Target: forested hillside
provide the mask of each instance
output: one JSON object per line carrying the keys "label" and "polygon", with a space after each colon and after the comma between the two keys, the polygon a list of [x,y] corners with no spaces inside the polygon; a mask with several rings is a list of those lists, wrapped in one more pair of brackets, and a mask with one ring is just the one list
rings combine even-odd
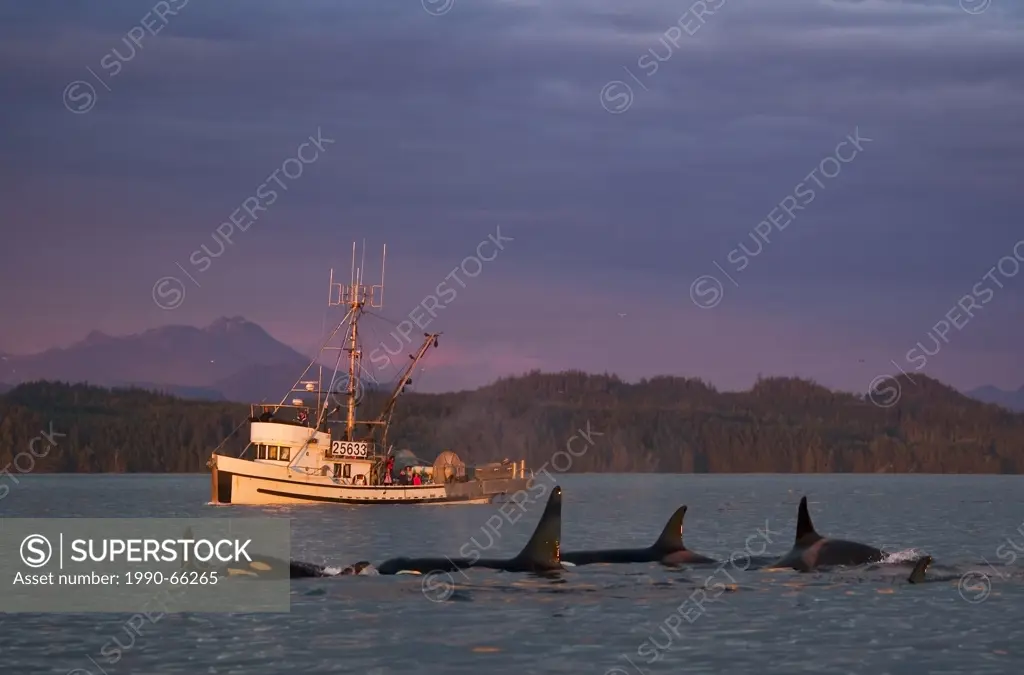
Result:
{"label": "forested hillside", "polygon": [[[1024,470],[1024,415],[977,402],[934,380],[915,375],[914,384],[903,379],[900,403],[885,410],[859,396],[834,392],[803,379],[763,378],[748,392],[720,392],[698,380],[666,376],[629,384],[613,376],[574,372],[551,374],[534,373],[502,380],[472,392],[403,395],[390,437],[396,448],[408,448],[430,460],[442,449],[453,449],[467,462],[526,458],[528,467],[539,468],[579,430],[592,429],[593,444],[583,453],[584,441],[574,440],[573,472],[856,472],[1017,473]],[[141,390],[111,390],[80,384],[38,382],[21,385],[0,396],[0,466],[7,466],[28,449],[31,440],[53,427],[56,445],[37,444],[32,472],[203,472],[212,449],[241,424],[240,430],[224,448],[236,452],[244,446],[249,408],[235,403],[189,401]],[[380,394],[370,393],[361,408],[363,418],[380,409]],[[23,455],[16,470],[25,470],[30,462]]]}

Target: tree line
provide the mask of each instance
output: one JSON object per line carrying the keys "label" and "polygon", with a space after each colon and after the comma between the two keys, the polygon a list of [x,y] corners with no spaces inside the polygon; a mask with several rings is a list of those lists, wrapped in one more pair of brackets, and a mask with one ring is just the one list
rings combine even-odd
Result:
{"label": "tree line", "polygon": [[[437,394],[403,393],[388,442],[430,461],[443,449],[454,450],[466,463],[525,459],[528,467],[541,468],[575,436],[571,472],[802,473],[852,472],[859,473],[1020,473],[1024,468],[1024,415],[972,400],[937,381],[916,375],[912,381],[900,377],[901,399],[890,408],[876,406],[864,396],[832,391],[811,381],[794,378],[761,378],[749,391],[721,392],[699,379],[658,377],[628,384],[615,376],[568,372],[549,374],[537,372],[503,379],[474,391]],[[83,384],[32,381],[0,395],[0,467],[13,472],[202,472],[215,447],[225,454],[236,454],[247,445],[249,406],[236,403],[186,400],[141,389],[109,389]],[[360,406],[360,418],[373,418],[384,402],[383,393],[370,391]],[[29,445],[43,433],[52,431],[55,441]]]}

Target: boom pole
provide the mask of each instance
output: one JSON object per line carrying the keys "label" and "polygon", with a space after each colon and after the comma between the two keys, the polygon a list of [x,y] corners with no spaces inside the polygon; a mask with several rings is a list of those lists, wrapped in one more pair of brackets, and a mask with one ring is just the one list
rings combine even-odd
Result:
{"label": "boom pole", "polygon": [[405,386],[413,382],[409,376],[431,345],[437,348],[439,333],[424,333],[425,340],[418,350],[415,356],[409,354],[411,361],[398,378],[396,386],[383,410],[378,418],[377,423],[383,428],[381,442],[386,448],[386,439],[389,426],[398,398],[404,390]]}

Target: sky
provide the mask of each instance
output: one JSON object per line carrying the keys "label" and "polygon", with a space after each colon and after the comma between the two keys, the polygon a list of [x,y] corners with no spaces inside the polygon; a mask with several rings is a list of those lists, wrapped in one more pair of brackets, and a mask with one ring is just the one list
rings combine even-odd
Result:
{"label": "sky", "polygon": [[353,240],[366,245],[366,279],[379,279],[381,250],[387,244],[384,306],[365,337],[378,346],[410,312],[444,337],[425,365],[423,390],[472,387],[532,369],[613,372],[628,380],[664,374],[700,377],[723,389],[747,388],[761,375],[797,375],[842,390],[864,392],[878,375],[922,372],[962,389],[988,384],[1014,389],[1024,384],[1024,242],[1024,127],[1024,4],[1009,0],[735,0],[610,2],[606,0],[294,0],[182,0],[87,3],[38,0],[0,4],[0,351],[22,354],[75,343],[93,330],[125,335],[165,324],[207,325],[219,316],[243,316],[299,350],[310,351],[324,334],[330,270],[348,279]]}

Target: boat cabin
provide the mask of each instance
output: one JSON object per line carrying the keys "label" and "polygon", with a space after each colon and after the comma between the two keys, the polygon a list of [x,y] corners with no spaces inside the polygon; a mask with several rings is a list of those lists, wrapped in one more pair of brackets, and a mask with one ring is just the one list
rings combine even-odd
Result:
{"label": "boat cabin", "polygon": [[371,472],[373,468],[372,445],[367,441],[344,441],[332,440],[329,433],[318,431],[308,426],[292,423],[275,421],[271,422],[252,422],[250,437],[252,459],[258,463],[292,467],[296,472],[334,477],[340,484],[369,485]]}

